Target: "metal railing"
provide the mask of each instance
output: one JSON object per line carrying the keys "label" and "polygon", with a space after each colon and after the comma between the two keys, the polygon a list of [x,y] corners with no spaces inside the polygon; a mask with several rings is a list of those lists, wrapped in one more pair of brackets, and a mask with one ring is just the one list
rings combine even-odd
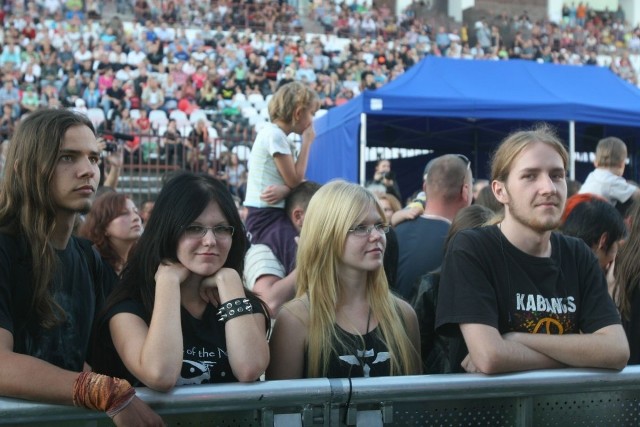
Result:
{"label": "metal railing", "polygon": [[[179,387],[169,393],[160,393],[144,388],[138,389],[138,395],[156,410],[168,425],[243,426],[285,427],[294,426],[422,426],[426,425],[517,426],[634,426],[640,425],[640,367],[633,366],[621,371],[566,369],[488,376],[477,374],[466,374],[344,379],[314,379],[259,382],[250,384],[223,384]],[[104,414],[71,407],[33,403],[15,399],[0,399],[0,425],[111,425],[111,421]]]}

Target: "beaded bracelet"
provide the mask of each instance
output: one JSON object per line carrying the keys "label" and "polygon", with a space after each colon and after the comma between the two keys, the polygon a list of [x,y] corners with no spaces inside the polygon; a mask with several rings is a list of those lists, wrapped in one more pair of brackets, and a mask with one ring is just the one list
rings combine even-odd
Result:
{"label": "beaded bracelet", "polygon": [[253,314],[253,308],[251,302],[246,298],[235,298],[237,299],[230,300],[226,302],[221,305],[217,314],[219,317],[219,321],[226,322],[231,319],[244,315],[249,314]]}

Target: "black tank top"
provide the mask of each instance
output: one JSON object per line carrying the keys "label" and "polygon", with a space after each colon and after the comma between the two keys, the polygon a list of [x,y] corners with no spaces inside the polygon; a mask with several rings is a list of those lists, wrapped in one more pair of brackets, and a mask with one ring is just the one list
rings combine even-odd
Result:
{"label": "black tank top", "polygon": [[[364,348],[362,341],[358,335],[351,334],[336,325],[336,331],[340,338],[345,344],[343,347],[336,343],[338,349],[338,353],[332,352],[330,356],[328,371],[326,377],[331,378],[374,377],[390,375],[390,354],[386,346],[382,341],[377,327],[363,336],[364,340]],[[307,355],[305,351],[305,374],[307,371]]]}

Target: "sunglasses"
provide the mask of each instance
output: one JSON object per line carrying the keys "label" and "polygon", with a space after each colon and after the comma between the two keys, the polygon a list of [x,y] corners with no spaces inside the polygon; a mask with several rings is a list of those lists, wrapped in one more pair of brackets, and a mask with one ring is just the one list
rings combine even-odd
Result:
{"label": "sunglasses", "polygon": [[468,171],[471,167],[471,161],[464,155],[460,154],[456,154],[457,157],[461,159],[461,160],[465,162]]}

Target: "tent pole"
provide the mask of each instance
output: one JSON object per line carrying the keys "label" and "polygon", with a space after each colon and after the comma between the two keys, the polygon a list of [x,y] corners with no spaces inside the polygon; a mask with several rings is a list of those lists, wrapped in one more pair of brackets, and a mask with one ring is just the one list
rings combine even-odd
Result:
{"label": "tent pole", "polygon": [[571,120],[569,123],[569,152],[570,160],[569,164],[570,170],[570,179],[575,181],[575,156],[576,158],[575,149],[575,121]]}
{"label": "tent pole", "polygon": [[365,159],[366,151],[366,142],[367,138],[366,131],[367,121],[367,117],[366,113],[360,113],[360,140],[359,173],[359,177],[360,185],[364,187],[366,180],[365,174],[366,172],[366,157]]}

